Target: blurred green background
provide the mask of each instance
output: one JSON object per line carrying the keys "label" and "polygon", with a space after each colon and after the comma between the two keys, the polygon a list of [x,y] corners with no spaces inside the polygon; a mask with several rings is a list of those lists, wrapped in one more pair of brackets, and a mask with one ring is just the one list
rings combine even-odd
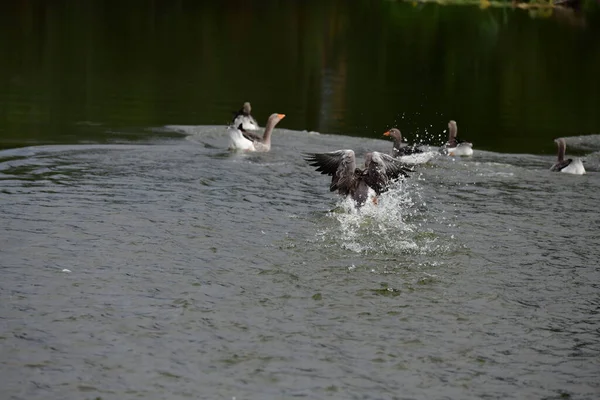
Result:
{"label": "blurred green background", "polygon": [[162,0],[101,1],[33,0],[0,3],[0,148],[47,143],[109,142],[118,139],[140,140],[157,133],[148,128],[166,125],[225,125],[244,101],[251,101],[255,117],[263,125],[270,112],[286,113],[287,117],[278,127],[379,138],[387,128],[398,125],[410,141],[418,135],[432,144],[442,143],[448,119],[458,120],[459,136],[474,141],[476,148],[500,152],[555,153],[554,137],[600,133],[600,17],[594,1],[583,4],[581,12],[569,9],[500,7],[509,3],[444,4],[372,0],[338,0],[292,1],[264,0],[232,1]]}

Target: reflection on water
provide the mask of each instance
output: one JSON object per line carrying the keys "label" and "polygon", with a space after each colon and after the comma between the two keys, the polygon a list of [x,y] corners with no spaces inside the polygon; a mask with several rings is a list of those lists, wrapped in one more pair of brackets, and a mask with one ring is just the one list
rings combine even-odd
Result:
{"label": "reflection on water", "polygon": [[[4,2],[0,6],[0,33],[7,38],[0,45],[0,146],[11,147],[34,143],[108,142],[143,139],[150,134],[139,127],[173,124],[225,124],[244,101],[250,101],[261,125],[272,112],[285,112],[287,128],[374,137],[393,125],[399,125],[410,141],[416,133],[430,132],[429,141],[437,142],[449,119],[458,120],[461,132],[481,149],[506,152],[553,153],[553,138],[600,132],[600,82],[597,76],[600,65],[598,13],[578,14],[562,9],[550,10],[548,19],[533,14],[535,10],[380,1],[329,1],[309,2],[247,1],[212,2],[147,0],[134,3],[79,1]],[[98,123],[111,129],[92,129]]]}

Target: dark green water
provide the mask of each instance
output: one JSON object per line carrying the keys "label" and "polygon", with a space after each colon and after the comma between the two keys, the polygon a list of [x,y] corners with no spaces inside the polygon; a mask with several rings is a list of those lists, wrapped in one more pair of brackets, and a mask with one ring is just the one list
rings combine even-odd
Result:
{"label": "dark green water", "polygon": [[554,153],[553,137],[600,134],[600,58],[598,15],[585,16],[558,10],[543,18],[524,10],[377,1],[144,1],[8,1],[0,6],[0,148],[47,143],[72,143],[141,140],[156,134],[147,129],[168,124],[219,125],[228,123],[231,115],[245,101],[252,101],[254,113],[262,125],[272,111],[288,114],[282,128],[378,138],[385,129],[398,124],[410,141],[415,133],[428,131],[431,144],[437,144],[449,118],[459,121],[459,135],[474,142],[477,149],[501,152]]}

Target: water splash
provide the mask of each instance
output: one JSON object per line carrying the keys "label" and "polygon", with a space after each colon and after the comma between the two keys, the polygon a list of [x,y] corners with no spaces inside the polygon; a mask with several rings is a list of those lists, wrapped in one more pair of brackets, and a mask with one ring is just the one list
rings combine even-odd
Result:
{"label": "water splash", "polygon": [[393,185],[390,190],[380,196],[376,204],[369,201],[358,209],[351,199],[345,199],[339,202],[336,208],[326,215],[333,223],[319,234],[322,240],[329,245],[338,247],[358,253],[383,255],[387,256],[394,255],[430,253],[439,249],[438,241],[439,236],[425,226],[422,222],[431,216],[422,215],[427,211],[424,202],[421,197],[419,184],[417,179],[410,182],[399,182]]}

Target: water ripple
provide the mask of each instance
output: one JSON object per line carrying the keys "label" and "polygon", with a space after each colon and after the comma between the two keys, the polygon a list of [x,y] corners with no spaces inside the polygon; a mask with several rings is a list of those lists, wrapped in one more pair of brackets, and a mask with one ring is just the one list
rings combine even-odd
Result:
{"label": "water ripple", "polygon": [[3,389],[14,398],[117,397],[154,397],[156,393],[168,393],[175,398],[206,396],[232,398],[273,398],[299,396],[314,398],[476,398],[555,397],[594,398],[598,391],[597,376],[600,347],[598,339],[599,216],[600,179],[593,171],[582,178],[549,173],[550,157],[479,152],[472,159],[437,158],[382,196],[378,205],[369,204],[359,210],[328,191],[328,180],[302,161],[299,153],[347,148],[387,151],[387,141],[278,130],[270,154],[229,154],[222,127],[192,127],[180,141],[147,145],[42,146],[0,152],[0,208],[2,267],[0,311]]}

